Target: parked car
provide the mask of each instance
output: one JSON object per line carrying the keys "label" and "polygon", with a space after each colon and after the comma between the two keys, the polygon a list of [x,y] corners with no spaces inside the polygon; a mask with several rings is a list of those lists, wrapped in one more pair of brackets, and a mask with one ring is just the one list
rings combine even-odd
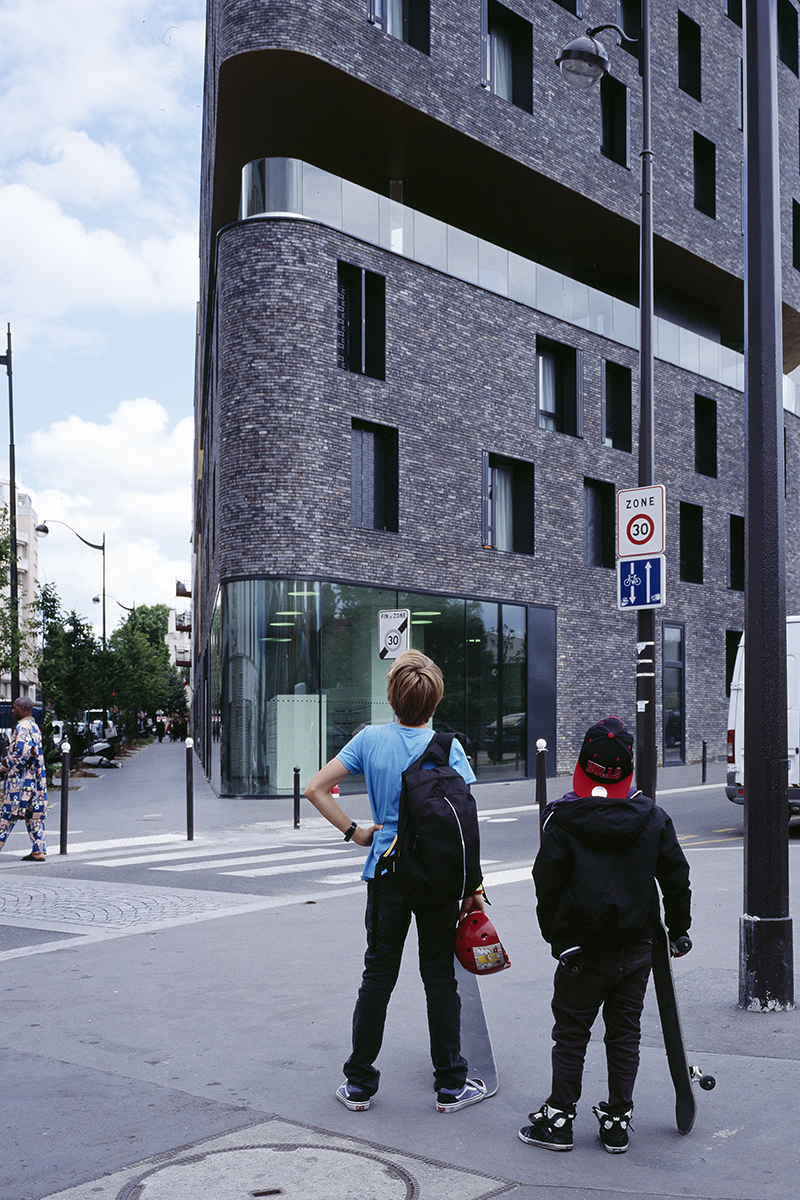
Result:
{"label": "parked car", "polygon": [[526,712],[508,714],[503,717],[499,737],[497,721],[490,722],[485,728],[485,748],[491,763],[499,763],[505,754],[525,756],[527,751],[527,727]]}

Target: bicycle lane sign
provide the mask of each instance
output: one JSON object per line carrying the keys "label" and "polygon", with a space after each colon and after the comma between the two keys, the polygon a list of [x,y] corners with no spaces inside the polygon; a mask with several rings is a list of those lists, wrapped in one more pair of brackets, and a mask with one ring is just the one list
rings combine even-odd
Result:
{"label": "bicycle lane sign", "polygon": [[664,555],[651,555],[646,557],[621,559],[617,559],[617,606],[619,610],[626,609],[660,608],[666,604],[666,575]]}

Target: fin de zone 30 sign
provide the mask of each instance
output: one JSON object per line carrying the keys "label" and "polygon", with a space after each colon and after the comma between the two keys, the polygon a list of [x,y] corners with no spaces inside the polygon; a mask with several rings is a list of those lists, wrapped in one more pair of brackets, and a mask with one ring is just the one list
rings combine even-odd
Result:
{"label": "fin de zone 30 sign", "polygon": [[665,523],[665,485],[651,485],[646,487],[623,489],[617,492],[617,553],[620,558],[638,558],[648,555],[657,555],[664,552]]}

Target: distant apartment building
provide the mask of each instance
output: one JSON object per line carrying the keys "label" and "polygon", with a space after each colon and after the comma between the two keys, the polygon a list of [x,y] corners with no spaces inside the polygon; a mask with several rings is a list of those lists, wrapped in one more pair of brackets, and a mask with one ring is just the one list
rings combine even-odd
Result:
{"label": "distant apartment building", "polygon": [[[38,536],[35,530],[38,520],[29,496],[18,489],[16,497],[18,600],[21,628],[33,617],[34,611],[31,606],[35,599],[38,576]],[[20,670],[20,694],[37,700],[39,683],[33,655],[23,643]],[[11,700],[11,678],[7,671],[0,675],[0,699]],[[9,480],[0,480],[0,505],[8,510],[11,496]],[[9,588],[5,587],[2,603],[8,604]]]}
{"label": "distant apartment building", "polygon": [[[637,0],[316,0],[209,0],[201,210],[201,288],[196,399],[193,733],[209,779],[220,794],[277,795],[290,792],[295,765],[305,780],[365,722],[388,721],[380,612],[409,612],[410,643],[441,663],[447,686],[436,724],[463,733],[479,781],[533,776],[537,738],[547,740],[549,772],[572,770],[582,731],[602,714],[635,721],[635,617],[617,608],[615,494],[637,483],[639,151],[641,147],[641,85],[636,58],[606,33],[612,75],[580,94],[566,86],[553,62],[560,48],[590,25],[618,21],[638,32]],[[655,479],[666,486],[667,604],[658,611],[656,660],[661,760],[675,763],[724,754],[728,679],[744,619],[744,438],[741,6],[725,0],[652,0],[655,253]],[[778,83],[781,112],[784,369],[800,364],[800,214],[798,12],[793,0],[779,0]],[[785,381],[786,528],[793,545],[800,530],[800,412],[790,380]],[[789,555],[788,611],[800,606],[800,563]]]}

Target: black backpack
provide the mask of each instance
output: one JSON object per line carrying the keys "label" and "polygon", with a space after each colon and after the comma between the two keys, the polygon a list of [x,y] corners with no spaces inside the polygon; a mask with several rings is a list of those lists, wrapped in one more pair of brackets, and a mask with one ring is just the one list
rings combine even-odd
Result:
{"label": "black backpack", "polygon": [[[393,873],[398,889],[416,904],[441,904],[454,903],[473,893],[482,882],[477,807],[468,785],[459,772],[448,764],[453,734],[436,733],[421,756],[403,772],[403,783],[399,805],[398,832],[396,843],[379,859],[376,871],[376,881],[385,873]],[[422,767],[432,760],[434,765]]]}

